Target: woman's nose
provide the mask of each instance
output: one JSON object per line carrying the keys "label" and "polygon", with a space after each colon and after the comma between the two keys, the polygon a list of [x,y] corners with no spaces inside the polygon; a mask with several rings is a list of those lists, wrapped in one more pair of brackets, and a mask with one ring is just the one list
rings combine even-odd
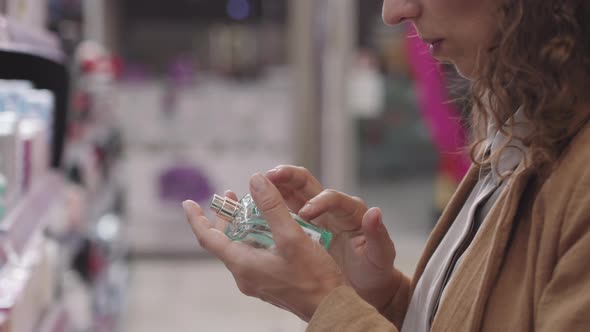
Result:
{"label": "woman's nose", "polygon": [[412,20],[417,18],[420,14],[421,10],[417,0],[384,0],[383,7],[383,13],[382,13],[384,22],[389,25],[395,25],[403,22],[407,20]]}

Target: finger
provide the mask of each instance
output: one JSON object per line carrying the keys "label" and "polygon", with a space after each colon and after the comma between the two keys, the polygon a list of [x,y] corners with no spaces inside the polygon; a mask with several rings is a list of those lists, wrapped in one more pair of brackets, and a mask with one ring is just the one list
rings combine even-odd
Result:
{"label": "finger", "polygon": [[235,201],[238,201],[238,197],[237,196],[234,192],[230,190],[226,190],[224,194],[225,196],[226,197],[231,199]]}
{"label": "finger", "polygon": [[216,216],[216,221],[212,228],[214,228],[221,232],[225,233],[228,227],[229,223],[229,222],[224,219],[220,217]]}
{"label": "finger", "polygon": [[268,179],[276,185],[288,206],[291,211],[298,211],[310,198],[314,196],[322,190],[321,186],[317,180],[313,177],[309,171],[302,167],[290,166],[279,166],[265,173]]}
{"label": "finger", "polygon": [[291,189],[280,185],[276,186],[287,205],[290,211],[297,211],[304,205],[307,200],[301,193],[295,192]]}
{"label": "finger", "polygon": [[264,219],[268,222],[278,251],[280,252],[290,247],[295,242],[305,240],[306,237],[301,228],[292,218],[285,203],[276,187],[263,175],[257,173],[251,177],[250,184],[250,190],[253,198]]}
{"label": "finger", "polygon": [[198,204],[192,201],[186,201],[182,203],[185,213],[193,231],[201,247],[210,252],[223,261],[228,261],[227,249],[232,243],[230,239],[217,229],[213,228],[208,220],[204,215],[202,210]]}
{"label": "finger", "polygon": [[[306,204],[298,213],[299,216],[307,220],[312,220],[317,218],[326,213],[330,213],[334,216],[350,222],[350,225],[339,225],[342,226],[358,227],[361,220],[367,209],[363,201],[359,198],[353,197],[344,193],[332,190],[326,190],[321,193],[310,200]],[[326,227],[331,225],[322,225]]]}
{"label": "finger", "polygon": [[306,169],[302,167],[292,166],[279,166],[269,171],[265,175],[275,186],[284,188],[290,190],[295,193],[300,193],[302,197],[303,201],[307,201],[321,192],[324,189],[317,179]]}
{"label": "finger", "polygon": [[366,237],[367,243],[367,258],[375,267],[382,269],[389,269],[395,257],[395,248],[386,228],[382,221],[382,211],[378,208],[370,208],[364,215],[362,221],[362,229]]}

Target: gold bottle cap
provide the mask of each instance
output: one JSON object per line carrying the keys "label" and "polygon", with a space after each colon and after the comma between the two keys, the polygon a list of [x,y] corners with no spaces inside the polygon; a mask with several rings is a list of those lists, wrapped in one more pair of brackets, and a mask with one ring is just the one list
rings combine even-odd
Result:
{"label": "gold bottle cap", "polygon": [[210,205],[210,209],[216,213],[219,217],[231,223],[241,208],[241,205],[237,202],[231,199],[215,194],[211,200]]}

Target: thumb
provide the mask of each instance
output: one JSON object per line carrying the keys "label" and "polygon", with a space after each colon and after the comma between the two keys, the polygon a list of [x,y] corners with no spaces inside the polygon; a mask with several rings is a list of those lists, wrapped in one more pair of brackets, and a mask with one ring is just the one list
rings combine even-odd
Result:
{"label": "thumb", "polygon": [[378,208],[370,208],[364,215],[362,221],[362,228],[367,240],[367,259],[374,265],[379,268],[383,269],[391,267],[396,254],[394,246],[386,228],[382,221],[382,211]]}
{"label": "thumb", "polygon": [[252,176],[250,182],[250,191],[253,199],[264,218],[270,226],[274,241],[278,250],[280,251],[291,246],[293,241],[299,242],[301,237],[306,237],[301,228],[293,219],[290,214],[286,204],[277,188],[263,175],[257,173]]}

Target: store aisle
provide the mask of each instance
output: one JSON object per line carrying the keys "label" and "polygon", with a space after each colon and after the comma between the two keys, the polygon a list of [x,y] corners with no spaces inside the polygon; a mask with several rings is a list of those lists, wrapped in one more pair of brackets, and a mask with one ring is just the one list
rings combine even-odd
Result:
{"label": "store aisle", "polygon": [[241,295],[225,266],[212,258],[206,258],[199,260],[154,260],[138,261],[132,264],[131,271],[130,307],[127,316],[126,332],[161,332],[165,331],[178,332],[232,332],[236,331],[251,332],[280,332],[303,331],[306,325],[296,316],[258,300]]}

